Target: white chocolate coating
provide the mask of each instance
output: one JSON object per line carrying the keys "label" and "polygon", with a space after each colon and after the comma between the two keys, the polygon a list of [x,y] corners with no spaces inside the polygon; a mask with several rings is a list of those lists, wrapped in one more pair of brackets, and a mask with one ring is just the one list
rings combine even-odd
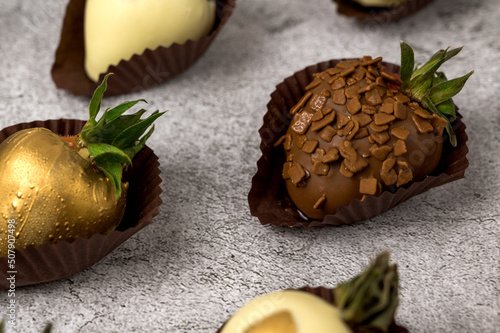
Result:
{"label": "white chocolate coating", "polygon": [[175,43],[183,44],[188,40],[197,40],[201,37],[209,34],[215,22],[216,6],[214,1],[208,0],[87,0],[85,11],[84,25],[85,47],[85,69],[88,75],[92,80],[97,81],[101,73],[105,73],[110,65],[116,65],[122,60],[128,60],[135,54],[141,54],[147,49],[155,49],[161,46],[167,47]]}
{"label": "white chocolate coating", "polygon": [[328,303],[316,296],[306,292],[291,290],[285,290],[264,295],[253,299],[246,304],[234,315],[228,321],[220,333],[245,333],[254,325],[260,322],[276,313],[286,311],[291,314],[298,333],[350,333],[352,332],[342,319],[340,313],[337,308]]}

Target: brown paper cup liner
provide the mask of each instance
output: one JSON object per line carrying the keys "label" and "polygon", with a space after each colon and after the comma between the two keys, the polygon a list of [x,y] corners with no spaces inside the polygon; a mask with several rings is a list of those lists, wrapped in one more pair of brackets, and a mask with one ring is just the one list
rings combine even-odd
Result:
{"label": "brown paper cup liner", "polygon": [[[466,126],[461,120],[461,114],[453,125],[459,143],[455,149],[448,143],[443,144],[443,153],[438,167],[422,181],[414,182],[407,188],[400,188],[394,193],[387,191],[378,196],[369,196],[363,201],[355,199],[347,206],[340,206],[335,214],[328,215],[322,220],[308,220],[303,217],[288,196],[282,176],[282,167],[285,160],[285,155],[281,146],[274,147],[274,143],[285,134],[291,119],[289,111],[305,93],[305,88],[312,80],[312,75],[335,66],[339,62],[346,59],[336,59],[310,66],[285,79],[271,95],[271,100],[267,106],[268,110],[263,119],[263,125],[259,131],[261,138],[260,148],[263,154],[257,163],[257,171],[252,180],[252,184],[248,197],[251,214],[257,217],[263,225],[270,224],[276,226],[305,227],[350,224],[364,220],[380,214],[414,196],[435,187],[463,178],[469,163],[466,157],[468,150],[466,143],[468,137],[465,131]],[[382,62],[392,73],[399,73],[400,67],[394,64]]]}
{"label": "brown paper cup liner", "polygon": [[[160,195],[162,191],[160,187],[161,179],[158,158],[150,148],[146,147],[133,159],[133,164],[123,175],[123,180],[129,182],[126,210],[124,216],[117,229],[106,235],[96,234],[89,238],[79,238],[72,242],[61,241],[55,245],[45,244],[38,246],[29,246],[25,249],[15,253],[15,286],[19,287],[64,278],[75,274],[91,266],[108,254],[138,231],[151,223],[154,216],[159,214],[159,207],[162,202]],[[78,134],[86,121],[67,119],[60,119],[17,124],[6,128],[0,131],[0,143],[13,133],[23,129],[38,127],[48,128],[57,134],[64,136]],[[9,289],[9,283],[7,279],[11,274],[12,269],[8,267],[7,257],[0,257],[0,289]]]}
{"label": "brown paper cup liner", "polygon": [[362,22],[388,23],[398,21],[418,11],[434,0],[409,0],[404,4],[390,8],[385,8],[365,7],[351,0],[332,0],[338,3],[338,13],[342,14],[349,17],[353,17]]}
{"label": "brown paper cup liner", "polygon": [[[317,288],[309,287],[302,287],[304,288],[294,289],[297,290],[307,292],[312,294],[321,298],[327,302],[333,305],[334,303],[334,297],[333,290],[328,288],[322,287],[315,287]],[[389,333],[408,333],[407,329],[401,326],[399,326],[394,323],[393,324],[389,329]],[[220,333],[222,329],[225,326],[222,326],[216,333]]]}
{"label": "brown paper cup liner", "polygon": [[[189,40],[183,44],[174,44],[168,47],[160,47],[154,50],[148,49],[140,55],[134,55],[129,61],[122,60],[118,65],[109,67],[106,73],[100,75],[99,82],[101,82],[107,73],[115,73],[108,80],[108,89],[104,96],[110,96],[134,92],[150,88],[158,85],[175,77],[189,68],[203,55],[229,18],[236,4],[236,0],[216,0],[217,11],[215,24],[212,32],[196,41]],[[84,11],[86,0],[70,0],[63,23],[60,42],[55,55],[55,60],[51,72],[53,80],[58,88],[69,90],[74,94],[91,96],[98,85],[87,76],[84,67]]]}

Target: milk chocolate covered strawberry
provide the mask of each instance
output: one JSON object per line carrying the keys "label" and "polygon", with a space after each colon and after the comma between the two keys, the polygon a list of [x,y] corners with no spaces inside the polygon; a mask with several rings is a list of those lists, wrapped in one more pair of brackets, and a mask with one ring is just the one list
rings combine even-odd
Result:
{"label": "milk chocolate covered strawberry", "polygon": [[454,147],[457,141],[451,125],[456,118],[452,97],[459,92],[472,72],[453,80],[447,80],[444,74],[437,71],[442,64],[460,52],[461,48],[442,50],[433,55],[430,60],[420,67],[415,69],[413,49],[402,41],[401,46],[401,75],[389,72],[382,64],[382,58],[366,57],[339,62],[335,67],[314,75],[314,80],[307,86],[305,95],[289,112],[294,116],[282,141],[286,156],[282,174],[289,196],[300,211],[311,219],[321,219],[328,214],[334,214],[339,206],[347,206],[354,199],[364,200],[367,196],[376,196],[385,191],[392,191],[423,179],[436,168],[440,160],[444,141],[448,139]]}

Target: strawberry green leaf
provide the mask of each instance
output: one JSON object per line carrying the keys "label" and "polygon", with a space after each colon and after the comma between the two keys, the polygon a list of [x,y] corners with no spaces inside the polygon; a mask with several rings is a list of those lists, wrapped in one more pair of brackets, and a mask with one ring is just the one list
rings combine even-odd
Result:
{"label": "strawberry green leaf", "polygon": [[127,148],[123,150],[128,156],[132,158],[134,156],[141,150],[144,148],[146,142],[152,134],[154,131],[155,126],[153,125],[149,131],[142,137],[136,145],[136,146],[129,148]]}
{"label": "strawberry green leaf", "polygon": [[146,110],[142,109],[132,114],[124,115],[128,110],[140,102],[147,102],[142,99],[124,102],[113,108],[107,108],[101,118],[97,121],[96,118],[99,113],[103,96],[107,86],[109,74],[104,77],[103,81],[95,91],[89,106],[89,111],[90,119],[85,125],[80,134],[80,138],[83,145],[89,149],[90,157],[94,164],[105,173],[112,183],[115,188],[117,196],[121,195],[121,177],[123,168],[131,164],[134,157],[145,145],[146,141],[153,133],[154,127],[149,130],[146,135],[143,135],[158,117],[166,112],[155,111],[148,117],[141,119]]}
{"label": "strawberry green leaf", "polygon": [[96,160],[98,159],[100,160],[107,159],[111,161],[122,163],[128,165],[132,163],[130,157],[120,149],[108,144],[101,143],[99,144],[90,144],[87,146],[91,158]]}
{"label": "strawberry green leaf", "polygon": [[444,50],[440,50],[433,55],[431,57],[426,63],[419,68],[415,68],[411,78],[413,79],[415,77],[421,75],[429,70],[430,67],[438,61],[443,58],[443,57],[445,53],[448,49]]}
{"label": "strawberry green leaf", "polygon": [[[436,105],[437,104],[433,103],[438,111],[447,116],[448,120],[452,123],[456,118],[456,113],[455,106],[452,100],[450,99],[448,100]],[[436,76],[433,82],[433,86],[435,86],[443,82],[447,81],[447,79],[444,73],[442,72],[436,72]]]}
{"label": "strawberry green leaf", "polygon": [[416,77],[407,85],[410,87],[409,90],[410,95],[416,100],[420,102],[426,95],[432,83],[433,77],[428,75],[424,76],[425,75],[420,75]]}
{"label": "strawberry green leaf", "polygon": [[467,80],[475,71],[472,71],[462,77],[440,83],[432,87],[429,94],[429,97],[433,103],[435,105],[439,104],[451,98],[460,92],[465,84]]}
{"label": "strawberry green leaf", "polygon": [[[473,72],[471,72],[462,77],[448,81],[444,73],[437,71],[441,65],[458,54],[462,50],[462,46],[460,48],[441,50],[437,52],[423,65],[419,68],[415,69],[408,80],[408,66],[406,63],[403,83],[401,89],[406,94],[411,98],[421,103],[429,111],[447,120],[445,128],[448,134],[450,143],[455,147],[457,144],[457,139],[452,127],[451,122],[456,120],[456,116],[455,107],[451,98],[460,92],[467,80]],[[407,62],[411,61],[405,58],[411,57],[413,51],[410,52],[411,47],[407,44],[402,44],[402,65],[404,57]]]}
{"label": "strawberry green leaf", "polygon": [[115,190],[115,194],[118,199],[121,195],[121,186],[122,168],[122,164],[119,162],[112,161],[105,159],[94,160],[95,165],[103,172],[110,181]]}
{"label": "strawberry green leaf", "polygon": [[104,121],[107,123],[111,122],[116,119],[132,107],[136,105],[139,102],[143,102],[148,103],[143,99],[139,99],[139,100],[124,102],[110,110],[105,112],[105,116],[102,118],[106,120]]}
{"label": "strawberry green leaf", "polygon": [[422,103],[427,109],[433,113],[434,113],[447,120],[447,124],[446,124],[445,128],[449,136],[449,140],[453,147],[457,147],[457,141],[456,134],[455,134],[450,122],[449,118],[439,111],[429,98],[423,98]]}
{"label": "strawberry green leaf", "polygon": [[96,143],[103,142],[99,139],[101,139],[102,133],[96,129],[98,127],[95,127],[87,123],[82,130],[81,134],[81,138],[83,142],[88,144],[91,143]]}
{"label": "strawberry green leaf", "polygon": [[456,48],[448,51],[449,47],[446,51],[446,53],[444,57],[444,62],[448,61],[449,60],[455,56],[459,53],[460,53],[463,48],[463,45],[462,47]]}
{"label": "strawberry green leaf", "polygon": [[452,100],[450,99],[437,105],[435,105],[436,109],[443,114],[450,116],[450,121],[454,121],[454,120],[456,117],[456,113],[454,104]]}
{"label": "strawberry green leaf", "polygon": [[443,72],[436,72],[435,78],[433,84],[434,85],[436,85],[440,83],[444,82],[448,80],[446,76]]}
{"label": "strawberry green leaf", "polygon": [[458,48],[450,51],[446,50],[437,52],[429,61],[420,68],[415,71],[412,76],[409,83],[411,93],[414,98],[420,101],[427,95],[432,85],[436,72],[442,64],[454,56],[459,53],[462,48]]}
{"label": "strawberry green leaf", "polygon": [[429,70],[411,79],[409,85],[410,83],[411,88],[410,88],[412,96],[414,96],[420,102],[424,96],[425,97],[432,86],[432,83],[435,77],[435,73],[442,64],[444,62],[443,58],[434,63],[432,67],[429,68]]}
{"label": "strawberry green leaf", "polygon": [[107,80],[111,73],[105,76],[102,82],[94,92],[93,96],[90,102],[89,109],[89,114],[90,120],[95,120],[96,117],[100,109],[102,99],[105,91],[106,91],[107,87]]}
{"label": "strawberry green leaf", "polygon": [[452,146],[454,147],[458,146],[456,145],[458,144],[456,135],[452,127],[450,122],[448,122],[445,128],[449,136],[449,140]]}
{"label": "strawberry green leaf", "polygon": [[135,124],[131,126],[118,135],[113,141],[113,145],[122,149],[125,149],[134,146],[139,139],[144,133],[152,124],[157,118],[164,114],[164,112],[155,111],[155,112],[145,119],[139,121]]}
{"label": "strawberry green leaf", "polygon": [[334,294],[335,304],[340,310],[344,320],[350,327],[358,331],[367,331],[378,330],[382,332],[388,332],[388,329],[393,322],[395,313],[398,303],[398,278],[396,265],[389,265],[389,254],[386,252],[380,254],[362,274],[336,287],[333,292]]}
{"label": "strawberry green leaf", "polygon": [[83,129],[82,134],[82,139],[86,142],[101,143],[105,143],[112,144],[115,137],[129,127],[138,122],[140,118],[146,111],[145,109],[142,109],[131,115],[123,115],[113,120],[112,122],[106,123],[100,121],[94,126],[87,126]]}
{"label": "strawberry green leaf", "polygon": [[447,49],[445,50],[441,50],[437,52],[423,65],[419,68],[414,71],[412,78],[419,75],[426,73],[430,71],[434,68],[439,68],[442,64],[458,54],[463,48],[462,47],[451,50]]}
{"label": "strawberry green leaf", "polygon": [[414,66],[414,54],[413,50],[408,44],[403,41],[402,40],[400,45],[401,49],[401,67],[400,76],[403,83],[409,81],[413,72]]}

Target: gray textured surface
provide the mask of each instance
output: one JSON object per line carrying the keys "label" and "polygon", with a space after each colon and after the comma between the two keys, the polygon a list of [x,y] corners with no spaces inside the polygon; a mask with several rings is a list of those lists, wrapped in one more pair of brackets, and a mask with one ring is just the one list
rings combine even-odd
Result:
{"label": "gray textured surface", "polygon": [[[396,320],[414,332],[497,332],[499,325],[499,304],[500,160],[499,156],[500,108],[500,45],[498,37],[499,0],[438,0],[416,15],[397,24],[366,26],[336,14],[336,6],[329,0],[240,0],[237,9],[209,52],[190,70],[171,82],[144,92],[105,100],[107,107],[121,100],[143,97],[150,102],[150,107],[171,110],[158,123],[156,132],[149,144],[160,157],[163,182],[163,205],[153,224],[136,235],[94,266],[70,278],[20,289],[17,293],[19,332],[36,332],[48,321],[54,322],[56,332],[214,332],[244,302],[262,293],[307,285],[330,287],[358,273],[377,252],[388,249],[399,266],[401,278],[401,301]],[[353,226],[310,230],[293,230],[264,227],[250,215],[246,198],[260,153],[258,132],[268,96],[282,79],[308,65],[332,58],[381,55],[388,61],[399,62],[399,42],[402,38],[414,45],[418,60],[423,60],[441,47],[466,45],[464,51],[445,68],[450,77],[461,75],[472,69],[476,71],[462,94],[455,99],[461,109],[470,139],[469,167],[465,179],[434,189],[407,202],[384,214]],[[61,118],[85,118],[88,101],[55,88],[49,74],[66,4],[66,0],[0,0],[0,128],[24,121]]]}

